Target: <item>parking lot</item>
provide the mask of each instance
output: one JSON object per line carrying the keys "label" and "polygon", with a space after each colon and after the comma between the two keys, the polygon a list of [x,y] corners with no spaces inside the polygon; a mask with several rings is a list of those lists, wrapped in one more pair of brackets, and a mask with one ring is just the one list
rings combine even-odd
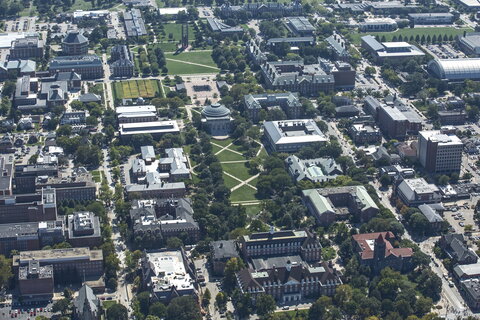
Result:
{"label": "parking lot", "polygon": [[449,44],[440,44],[436,45],[432,44],[430,45],[426,45],[426,48],[433,54],[438,58],[443,59],[451,59],[464,58],[467,56],[462,52],[460,51],[455,49]]}
{"label": "parking lot", "polygon": [[466,225],[473,225],[473,230],[477,230],[476,229],[473,216],[475,211],[471,207],[471,202],[467,200],[459,201],[453,203],[446,203],[444,208],[448,209],[444,212],[444,217],[454,229],[456,233],[464,233]]}
{"label": "parking lot", "polygon": [[47,304],[39,304],[35,306],[28,306],[24,305],[20,306],[11,306],[7,304],[3,307],[0,308],[0,319],[8,319],[12,318],[17,319],[32,320],[39,316],[43,316],[49,318],[51,318],[53,314],[51,311],[53,303]]}

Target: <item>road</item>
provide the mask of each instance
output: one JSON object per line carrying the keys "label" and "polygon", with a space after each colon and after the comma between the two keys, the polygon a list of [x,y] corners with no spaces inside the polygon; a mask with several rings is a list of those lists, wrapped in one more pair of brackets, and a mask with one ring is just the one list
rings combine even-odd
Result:
{"label": "road", "polygon": [[[438,237],[432,237],[422,241],[415,241],[406,229],[403,237],[417,243],[422,251],[435,260],[430,262],[430,266],[435,273],[442,279],[442,291],[440,304],[443,305],[445,312],[447,309],[452,310],[446,315],[451,316],[462,314],[470,311],[464,306],[464,301],[456,287],[451,288],[448,283],[448,281],[442,276],[449,273],[444,269],[440,260],[436,258],[433,252],[434,243],[438,240]],[[397,210],[391,204],[389,200],[391,197],[392,189],[383,190],[377,179],[369,182],[375,189],[377,193],[380,197],[380,201],[384,207],[388,208],[395,216],[399,222],[401,218]],[[328,122],[329,129],[328,134],[331,135],[336,136],[342,148],[344,154],[353,158],[354,156],[353,147],[345,138],[338,128],[335,122]]]}

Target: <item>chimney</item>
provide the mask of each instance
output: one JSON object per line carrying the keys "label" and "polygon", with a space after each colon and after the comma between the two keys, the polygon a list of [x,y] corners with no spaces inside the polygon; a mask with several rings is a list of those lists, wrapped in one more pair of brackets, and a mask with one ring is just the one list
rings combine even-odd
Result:
{"label": "chimney", "polygon": [[287,272],[290,272],[291,270],[292,264],[291,266],[291,261],[289,260],[287,260],[286,264],[286,268]]}

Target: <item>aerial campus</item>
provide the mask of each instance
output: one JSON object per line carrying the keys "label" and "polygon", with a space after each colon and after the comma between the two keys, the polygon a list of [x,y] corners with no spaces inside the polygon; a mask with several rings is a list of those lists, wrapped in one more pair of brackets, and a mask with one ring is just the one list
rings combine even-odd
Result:
{"label": "aerial campus", "polygon": [[291,1],[247,0],[0,0],[0,319],[151,320],[251,319],[268,320],[433,320],[480,319],[480,2],[476,0],[295,0]]}

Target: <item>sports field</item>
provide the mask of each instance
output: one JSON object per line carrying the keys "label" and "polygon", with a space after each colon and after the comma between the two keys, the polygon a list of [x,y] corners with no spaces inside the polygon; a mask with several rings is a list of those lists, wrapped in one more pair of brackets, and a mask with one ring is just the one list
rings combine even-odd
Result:
{"label": "sports field", "polygon": [[413,37],[414,40],[417,35],[420,37],[424,36],[426,37],[441,36],[442,38],[446,35],[449,39],[451,35],[454,38],[459,35],[463,35],[464,31],[470,32],[474,30],[470,28],[439,27],[427,27],[423,28],[407,28],[399,29],[393,32],[381,32],[359,33],[353,33],[351,36],[353,44],[360,44],[360,37],[367,35],[377,36],[381,39],[384,35],[386,41],[391,41],[395,35],[397,38],[402,35],[403,41],[410,41],[410,37]]}
{"label": "sports field", "polygon": [[114,82],[114,86],[113,86],[115,98],[118,99],[129,99],[141,97],[144,98],[150,98],[155,97],[159,91],[158,80],[133,80],[131,81],[126,81]]}

